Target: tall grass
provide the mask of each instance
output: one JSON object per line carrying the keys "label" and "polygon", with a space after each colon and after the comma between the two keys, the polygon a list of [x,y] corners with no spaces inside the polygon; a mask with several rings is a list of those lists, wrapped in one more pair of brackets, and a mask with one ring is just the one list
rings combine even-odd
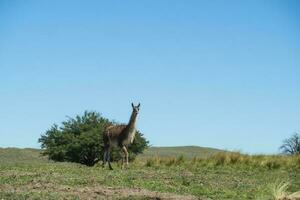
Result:
{"label": "tall grass", "polygon": [[288,181],[276,181],[276,182],[270,185],[270,189],[272,198],[274,200],[299,200],[300,198],[300,192],[290,193],[287,191],[290,184]]}
{"label": "tall grass", "polygon": [[203,165],[212,166],[237,166],[260,167],[268,169],[291,168],[300,168],[300,156],[269,155],[252,155],[242,154],[238,152],[222,152],[207,158],[201,158],[195,157],[192,159],[187,159],[183,156],[175,157],[159,157],[157,156],[147,159],[145,165],[149,167],[163,165],[167,166],[171,166],[186,165],[195,167]]}

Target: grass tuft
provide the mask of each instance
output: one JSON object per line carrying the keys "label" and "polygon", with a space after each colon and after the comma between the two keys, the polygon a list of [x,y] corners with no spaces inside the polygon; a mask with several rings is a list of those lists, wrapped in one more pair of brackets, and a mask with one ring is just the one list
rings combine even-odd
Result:
{"label": "grass tuft", "polygon": [[290,185],[290,182],[288,181],[280,181],[276,180],[273,184],[270,184],[270,188],[271,194],[273,200],[299,200],[300,198],[300,191],[292,193],[290,193],[289,194],[288,189]]}

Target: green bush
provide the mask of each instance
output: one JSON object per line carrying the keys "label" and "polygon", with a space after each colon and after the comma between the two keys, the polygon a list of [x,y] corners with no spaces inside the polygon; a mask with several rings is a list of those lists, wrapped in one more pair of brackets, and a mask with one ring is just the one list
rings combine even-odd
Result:
{"label": "green bush", "polygon": [[[64,121],[60,127],[55,124],[43,135],[39,139],[39,141],[43,150],[43,155],[47,155],[49,159],[57,161],[66,161],[75,162],[87,165],[92,166],[100,160],[102,160],[103,150],[103,144],[102,135],[106,127],[116,123],[114,123],[103,117],[98,112],[89,112],[85,111],[82,117],[78,115],[74,118],[68,118],[68,120]],[[133,160],[137,154],[142,153],[144,149],[148,146],[148,142],[138,130],[135,139],[132,145],[130,145],[128,149],[131,161]],[[122,158],[119,149],[114,149],[112,153],[112,160],[116,161]]]}

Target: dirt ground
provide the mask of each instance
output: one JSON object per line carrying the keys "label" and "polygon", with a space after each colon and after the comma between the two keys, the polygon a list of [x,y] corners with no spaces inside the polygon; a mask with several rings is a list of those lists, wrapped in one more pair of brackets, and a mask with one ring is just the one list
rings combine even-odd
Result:
{"label": "dirt ground", "polygon": [[59,186],[52,184],[45,184],[36,183],[24,186],[15,187],[8,185],[0,185],[0,192],[22,193],[30,191],[33,192],[53,192],[57,193],[65,199],[68,199],[68,197],[76,197],[80,199],[128,199],[132,198],[137,199],[142,199],[171,200],[205,200],[202,198],[198,198],[194,196],[188,195],[180,195],[169,193],[163,193],[151,191],[139,188],[121,188],[107,187],[100,185],[90,187],[83,187],[81,188],[77,187]]}

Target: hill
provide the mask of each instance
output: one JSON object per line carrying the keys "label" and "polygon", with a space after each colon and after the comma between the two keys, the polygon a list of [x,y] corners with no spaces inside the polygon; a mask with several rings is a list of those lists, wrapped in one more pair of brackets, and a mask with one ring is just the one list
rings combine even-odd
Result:
{"label": "hill", "polygon": [[[147,158],[156,156],[159,157],[177,157],[182,155],[186,158],[191,158],[195,157],[202,158],[206,158],[222,151],[217,149],[194,146],[180,146],[176,147],[149,147],[143,154],[139,155],[139,158]],[[41,149],[25,148],[24,149],[18,148],[0,148],[0,161],[3,163],[17,163],[48,162],[48,158],[41,156]]]}
{"label": "hill", "polygon": [[216,154],[224,151],[218,149],[205,147],[193,146],[179,146],[175,147],[151,147],[145,150],[145,151],[141,156],[142,158],[146,158],[155,156],[162,157],[177,157],[182,155],[183,156],[187,158],[191,158],[195,157],[202,158],[206,158]]}
{"label": "hill", "polygon": [[19,163],[46,162],[49,160],[44,157],[40,155],[41,151],[40,149],[26,148],[23,149],[19,148],[13,148],[9,147],[11,148],[0,148],[0,159],[1,163]]}

